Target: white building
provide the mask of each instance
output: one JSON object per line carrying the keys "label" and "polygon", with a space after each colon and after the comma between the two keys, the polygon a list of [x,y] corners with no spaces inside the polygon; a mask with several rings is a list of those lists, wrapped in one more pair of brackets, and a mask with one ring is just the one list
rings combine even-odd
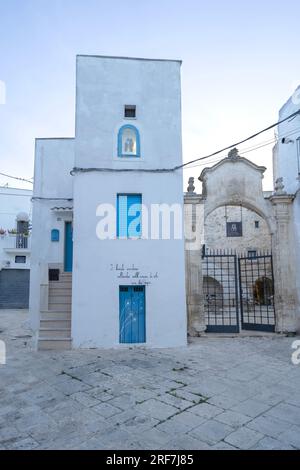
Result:
{"label": "white building", "polygon": [[[64,347],[112,347],[129,344],[141,344],[151,347],[185,346],[187,334],[184,259],[184,243],[181,218],[168,235],[169,224],[156,228],[155,221],[160,220],[160,209],[173,212],[173,217],[183,215],[182,172],[171,170],[182,163],[181,144],[181,116],[180,61],[109,57],[77,56],[76,109],[76,130],[74,139],[38,139],[36,143],[33,223],[33,243],[30,303],[32,327],[36,330],[39,348]],[[112,217],[106,226],[108,213]]]}
{"label": "white building", "polygon": [[[278,142],[274,149],[273,158],[275,188],[277,186],[283,193],[286,192],[294,198],[292,216],[293,220],[294,236],[295,244],[291,248],[296,270],[296,278],[298,299],[297,308],[298,315],[300,318],[300,113],[293,118],[286,121],[279,125],[278,130]],[[279,121],[283,120],[300,109],[300,85],[295,92],[283,106],[279,112]]]}
{"label": "white building", "polygon": [[30,245],[30,237],[31,203],[32,191],[30,190],[8,187],[0,187],[0,308],[28,308],[29,300]]}

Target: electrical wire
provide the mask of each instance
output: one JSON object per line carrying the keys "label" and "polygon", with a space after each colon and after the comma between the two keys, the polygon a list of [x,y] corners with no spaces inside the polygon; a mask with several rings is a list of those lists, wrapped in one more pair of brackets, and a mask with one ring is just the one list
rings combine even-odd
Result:
{"label": "electrical wire", "polygon": [[174,170],[180,169],[192,163],[206,159],[231,149],[240,145],[276,127],[284,122],[285,122],[295,117],[300,114],[300,109],[298,110],[287,117],[283,119],[252,135],[242,140],[215,152],[209,155],[195,159],[191,161],[178,166],[174,167]]}
{"label": "electrical wire", "polygon": [[269,126],[242,140],[210,154],[203,157],[198,158],[174,167],[172,168],[159,168],[155,169],[137,168],[109,168],[111,167],[103,168],[96,168],[94,167],[90,168],[74,167],[69,174],[74,175],[78,173],[99,172],[135,172],[156,173],[175,172],[176,170],[183,169],[188,166],[194,163],[208,159],[240,145],[253,139],[262,134],[295,117],[300,114],[300,108],[298,110],[285,118]]}
{"label": "electrical wire", "polygon": [[[243,150],[239,151],[239,155],[241,155],[255,151],[259,149],[276,143],[279,140],[275,137],[272,139],[270,139],[254,146],[246,148]],[[222,157],[215,160],[200,164],[195,164],[186,168],[185,169],[185,170],[194,168],[204,166],[208,164],[216,163],[222,160]],[[291,136],[300,132],[300,127],[296,128],[285,134],[285,138]]]}
{"label": "electrical wire", "polygon": [[5,177],[17,180],[30,183],[33,184],[33,182],[27,179],[13,176],[3,173],[0,172],[1,177],[2,176],[6,176]]}
{"label": "electrical wire", "polygon": [[61,201],[73,201],[73,198],[62,198],[52,197],[54,198],[50,197],[39,197],[35,196],[31,198],[32,201],[37,200],[44,200]]}

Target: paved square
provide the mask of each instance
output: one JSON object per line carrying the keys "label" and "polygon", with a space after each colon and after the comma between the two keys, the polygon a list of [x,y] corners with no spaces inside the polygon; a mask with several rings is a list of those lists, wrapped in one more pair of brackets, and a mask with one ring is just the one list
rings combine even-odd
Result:
{"label": "paved square", "polygon": [[295,339],[273,335],[268,336],[224,338],[211,336],[195,340],[186,348],[159,350],[148,350],[141,348],[106,350],[77,350],[61,352],[33,351],[31,335],[28,326],[28,311],[2,311],[0,313],[0,339],[5,341],[7,349],[7,364],[0,366],[0,449],[176,449],[181,450],[214,449],[300,449],[300,366],[291,364],[292,344]]}

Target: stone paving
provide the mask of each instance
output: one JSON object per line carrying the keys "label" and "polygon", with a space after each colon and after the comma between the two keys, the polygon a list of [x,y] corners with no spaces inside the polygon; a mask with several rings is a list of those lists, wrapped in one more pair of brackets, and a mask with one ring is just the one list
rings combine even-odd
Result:
{"label": "stone paving", "polygon": [[186,348],[159,350],[134,349],[98,350],[77,350],[62,352],[36,352],[32,350],[27,311],[1,311],[0,312],[0,339],[5,341],[7,346],[7,364],[0,366],[0,449],[164,449],[173,450],[222,449],[300,449],[300,366],[291,364],[292,344],[295,339],[280,336],[225,338],[208,337],[195,340]]}

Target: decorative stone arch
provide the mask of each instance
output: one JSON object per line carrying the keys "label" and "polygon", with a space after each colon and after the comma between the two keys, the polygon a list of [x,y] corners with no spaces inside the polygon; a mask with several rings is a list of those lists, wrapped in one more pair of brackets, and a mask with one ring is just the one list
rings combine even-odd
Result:
{"label": "decorative stone arch", "polygon": [[[190,181],[188,191],[185,197],[185,204],[203,204],[203,220],[198,220],[197,224],[203,224],[208,215],[221,206],[241,206],[253,211],[266,221],[271,237],[271,243],[273,256],[275,295],[276,332],[295,332],[297,327],[296,320],[296,301],[297,295],[296,290],[295,271],[292,257],[293,237],[293,231],[291,227],[291,212],[293,197],[285,193],[282,178],[277,181],[274,193],[264,194],[262,186],[262,180],[266,168],[255,164],[247,159],[239,156],[236,148],[229,152],[228,157],[209,168],[204,169],[199,178],[202,183],[202,193],[200,197],[192,191],[193,186]],[[191,335],[200,335],[206,328],[205,321],[202,282],[198,282],[198,292],[190,277],[195,275],[195,264],[198,259],[199,269],[196,278],[202,280],[202,268],[201,257],[197,252],[189,253],[187,248],[187,276],[189,324],[189,331]],[[193,285],[193,290],[189,289]],[[198,302],[197,306],[195,298]]]}
{"label": "decorative stone arch", "polygon": [[199,178],[203,185],[202,194],[205,200],[204,209],[204,219],[216,209],[222,206],[241,206],[253,211],[259,215],[266,221],[271,235],[276,231],[276,223],[271,202],[265,198],[262,187],[262,180],[266,168],[262,166],[258,166],[244,157],[239,157],[236,148],[229,153],[229,156],[211,167],[203,170]]}

